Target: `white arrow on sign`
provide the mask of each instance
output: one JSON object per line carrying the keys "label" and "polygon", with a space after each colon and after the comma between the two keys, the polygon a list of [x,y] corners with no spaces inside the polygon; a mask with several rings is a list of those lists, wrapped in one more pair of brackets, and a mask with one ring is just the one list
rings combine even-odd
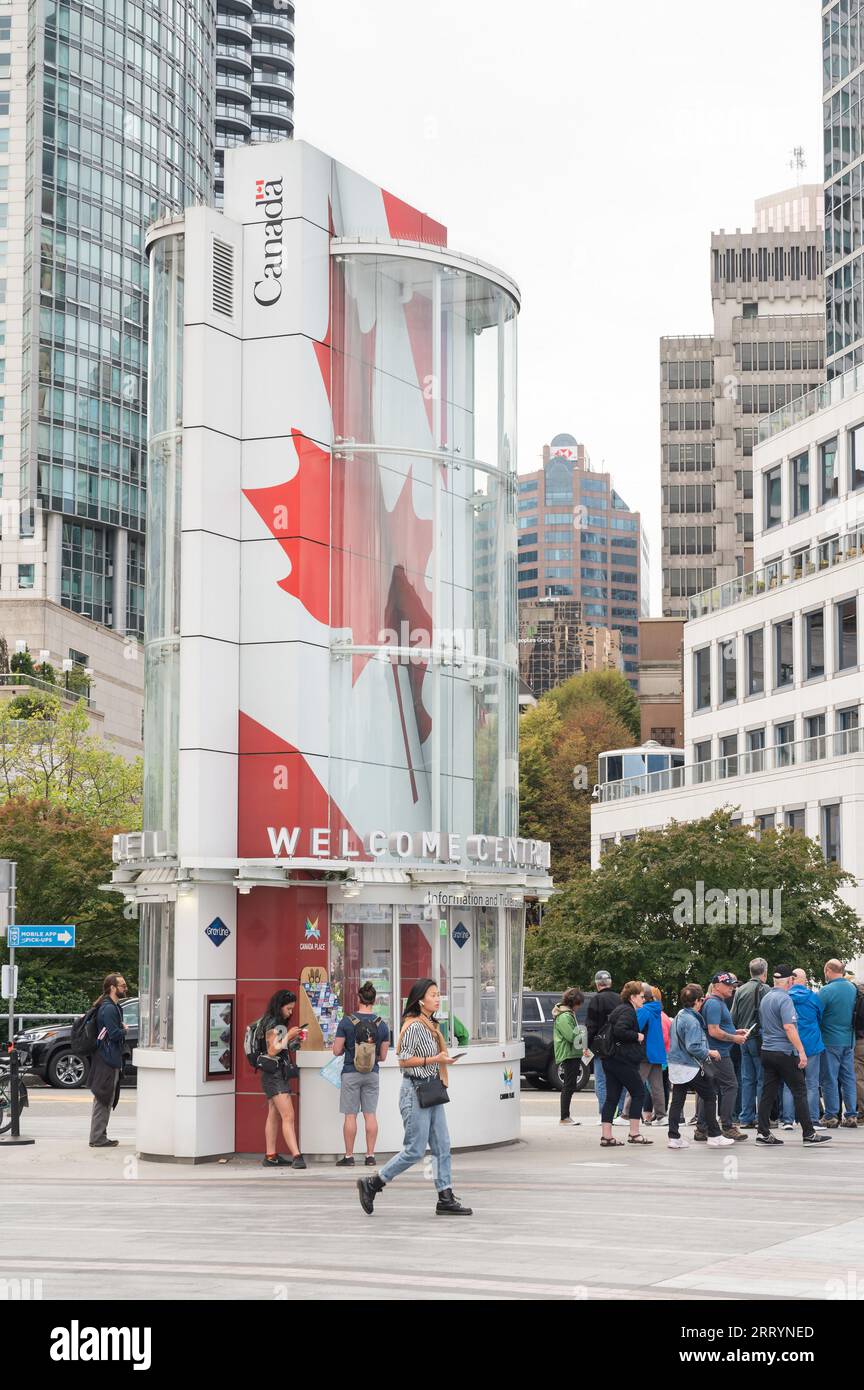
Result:
{"label": "white arrow on sign", "polygon": [[67,930],[58,934],[58,940],[62,942],[67,943],[72,940],[72,935]]}

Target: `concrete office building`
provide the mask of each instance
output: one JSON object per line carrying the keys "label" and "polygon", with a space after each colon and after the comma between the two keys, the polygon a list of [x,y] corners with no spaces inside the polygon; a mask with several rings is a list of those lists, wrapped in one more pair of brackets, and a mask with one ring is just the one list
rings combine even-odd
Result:
{"label": "concrete office building", "polygon": [[592,671],[623,670],[620,632],[604,627],[591,626],[583,620],[581,601],[562,598],[545,598],[533,600],[522,600],[519,605],[519,676],[536,698],[575,675]]}
{"label": "concrete office building", "polygon": [[824,379],[824,321],[821,189],[814,184],[758,200],[755,218],[760,231],[713,234],[711,241],[712,334],[661,338],[661,458],[664,616],[685,616],[688,598],[711,586],[748,572],[753,565],[752,458],[759,418],[788,403]]}
{"label": "concrete office building", "polygon": [[288,0],[217,0],[216,16],[215,203],[218,208],[223,204],[225,150],[249,143],[261,143],[292,138],[294,127],[294,28],[295,6]]}
{"label": "concrete office building", "polygon": [[864,140],[862,133],[862,78],[864,74],[864,6],[860,0],[834,0],[822,6],[825,245],[826,349],[828,377],[833,377],[864,361],[864,187],[862,183]]}
{"label": "concrete office building", "polygon": [[638,677],[638,625],[640,617],[647,615],[649,598],[649,551],[639,512],[632,512],[612,486],[611,474],[592,469],[585,447],[568,434],[560,434],[544,447],[542,468],[518,476],[518,596],[520,604],[540,598],[573,598],[581,603],[581,619],[587,625],[619,631],[625,673],[635,689]]}
{"label": "concrete office building", "polygon": [[[127,0],[46,0],[40,4],[0,3],[0,261],[0,475],[2,479],[2,554],[0,558],[0,626],[11,648],[28,633],[46,632],[52,665],[86,657],[98,677],[123,671],[130,675],[140,716],[141,663],[124,662],[123,637],[143,634],[148,302],[144,229],[161,211],[210,199],[213,172],[212,95],[215,10],[210,0],[186,0],[183,5]],[[116,635],[115,645],[90,631],[93,624]],[[31,622],[33,602],[45,603],[47,612]],[[94,699],[107,697],[108,684],[97,680]],[[135,715],[126,708],[119,721],[128,729]],[[26,599],[27,619],[14,605]],[[98,656],[104,647],[117,657]]]}
{"label": "concrete office building", "polygon": [[643,829],[700,818],[721,806],[733,806],[756,833],[783,826],[819,839],[825,854],[856,876],[847,898],[864,915],[864,747],[861,615],[864,610],[864,366],[835,379],[760,422],[761,441],[754,451],[757,569],[691,599],[684,631],[685,765],[669,771],[611,781],[601,786],[599,802],[592,808],[592,862],[596,865],[606,845]]}
{"label": "concrete office building", "polygon": [[653,741],[664,747],[682,748],[684,735],[683,672],[683,620],[662,617],[642,619],[640,625],[639,697],[641,721],[641,737],[643,744]]}

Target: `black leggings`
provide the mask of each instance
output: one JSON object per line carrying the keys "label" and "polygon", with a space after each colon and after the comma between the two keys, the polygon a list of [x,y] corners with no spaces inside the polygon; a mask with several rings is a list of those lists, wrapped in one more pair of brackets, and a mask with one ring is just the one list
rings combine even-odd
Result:
{"label": "black leggings", "polygon": [[563,1075],[563,1087],[560,1098],[561,1102],[560,1117],[563,1121],[569,1118],[572,1098],[576,1090],[580,1069],[580,1059],[575,1057],[566,1060],[561,1064]]}
{"label": "black leggings", "polygon": [[606,1099],[602,1108],[601,1117],[603,1123],[610,1124],[613,1120],[622,1091],[626,1090],[631,1098],[631,1118],[636,1119],[640,1116],[645,1085],[637,1067],[616,1058],[603,1059],[603,1067],[607,1083]]}
{"label": "black leggings", "polygon": [[668,1136],[671,1140],[680,1138],[679,1128],[687,1094],[692,1088],[704,1103],[704,1127],[709,1137],[718,1137],[721,1132],[717,1119],[717,1097],[714,1084],[704,1073],[698,1073],[690,1082],[673,1085],[669,1116]]}

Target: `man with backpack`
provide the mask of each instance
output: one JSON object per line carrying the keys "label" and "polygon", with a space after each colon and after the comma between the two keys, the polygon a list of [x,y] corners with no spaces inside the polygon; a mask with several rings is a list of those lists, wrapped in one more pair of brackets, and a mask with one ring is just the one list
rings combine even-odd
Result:
{"label": "man with backpack", "polygon": [[123,1067],[123,1044],[126,1030],[120,1003],[127,998],[127,986],[123,975],[112,973],[105,977],[102,995],[84,1017],[77,1021],[72,1033],[72,1042],[79,1052],[92,1056],[87,1084],[94,1097],[91,1116],[90,1147],[116,1147],[119,1141],[107,1138],[107,1127],[110,1116],[118,1101]]}
{"label": "man with backpack", "polygon": [[379,1093],[379,1063],[385,1060],[389,1049],[390,1035],[388,1026],[373,1011],[377,991],[370,981],[360,986],[357,1013],[344,1015],[339,1023],[333,1045],[333,1056],[345,1056],[340,1086],[340,1113],[344,1116],[343,1130],[345,1154],[336,1164],[341,1167],[353,1167],[358,1113],[363,1112],[367,1151],[365,1166],[375,1166],[375,1148],[378,1134],[377,1109]]}
{"label": "man with backpack", "polygon": [[746,1040],[741,1045],[740,1095],[739,1102],[739,1129],[756,1129],[757,1107],[763,1085],[763,1071],[761,1059],[761,1035],[759,1009],[763,998],[770,992],[767,982],[768,962],[763,958],[754,958],[749,965],[750,980],[737,988],[730,1012],[732,1021],[736,1030],[751,1030]]}
{"label": "man with backpack", "polygon": [[[602,1059],[596,1053],[594,1045],[597,1035],[602,1031],[612,1012],[621,1002],[619,994],[612,989],[612,977],[608,971],[598,970],[595,975],[595,986],[596,992],[589,1000],[586,1017],[587,1046],[590,1051],[594,1052],[594,1066],[593,1070],[597,1102],[601,1114],[606,1095],[606,1078]],[[597,1125],[602,1123],[598,1115]]]}

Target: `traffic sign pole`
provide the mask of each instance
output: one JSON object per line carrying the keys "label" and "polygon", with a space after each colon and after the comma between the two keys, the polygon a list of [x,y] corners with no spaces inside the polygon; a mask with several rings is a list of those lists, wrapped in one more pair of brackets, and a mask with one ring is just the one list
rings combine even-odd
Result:
{"label": "traffic sign pole", "polygon": [[[33,1139],[20,1136],[20,1121],[21,1099],[18,1051],[13,1047],[14,1029],[14,1013],[15,999],[14,994],[10,994],[9,1001],[8,1030],[8,1050],[10,1062],[11,1122],[11,1131],[8,1138],[0,1140],[0,1146],[18,1146],[34,1144]],[[16,871],[17,865],[15,861],[8,861],[8,886],[9,962],[11,967],[12,985],[14,990],[15,972],[15,957],[14,934],[16,907]]]}

